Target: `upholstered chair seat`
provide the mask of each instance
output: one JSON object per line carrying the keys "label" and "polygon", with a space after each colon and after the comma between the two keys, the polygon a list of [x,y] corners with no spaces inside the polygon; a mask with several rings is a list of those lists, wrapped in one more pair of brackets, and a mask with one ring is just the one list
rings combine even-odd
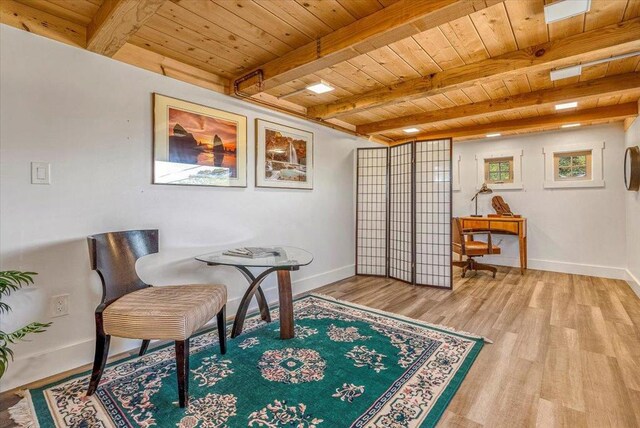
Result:
{"label": "upholstered chair seat", "polygon": [[177,285],[175,286],[160,286],[141,289],[125,295],[114,302],[103,311],[104,332],[108,335],[137,339],[184,340],[190,337],[201,327],[218,313],[227,302],[227,291],[225,285]]}

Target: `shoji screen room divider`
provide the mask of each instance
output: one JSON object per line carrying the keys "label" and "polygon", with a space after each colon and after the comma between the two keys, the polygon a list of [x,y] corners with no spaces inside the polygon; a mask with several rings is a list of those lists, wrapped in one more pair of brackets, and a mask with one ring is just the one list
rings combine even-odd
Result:
{"label": "shoji screen room divider", "polygon": [[425,285],[452,289],[451,241],[452,144],[450,139],[411,142],[387,148],[365,148],[357,150],[356,255],[356,274],[386,276],[414,284]]}

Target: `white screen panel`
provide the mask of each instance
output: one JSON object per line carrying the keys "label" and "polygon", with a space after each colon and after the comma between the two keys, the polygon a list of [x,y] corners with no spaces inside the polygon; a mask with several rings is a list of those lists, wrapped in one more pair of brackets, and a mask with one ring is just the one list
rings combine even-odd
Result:
{"label": "white screen panel", "polygon": [[416,185],[416,283],[446,288],[452,288],[451,249],[451,139],[439,140],[416,142]]}
{"label": "white screen panel", "polygon": [[389,164],[390,169],[389,182],[389,197],[390,201],[389,212],[389,276],[398,279],[409,282],[413,281],[412,264],[412,156],[412,143],[390,147],[389,152]]}
{"label": "white screen panel", "polygon": [[356,261],[356,274],[386,276],[387,239],[386,235],[387,225],[387,148],[369,148],[357,150],[357,198]]}

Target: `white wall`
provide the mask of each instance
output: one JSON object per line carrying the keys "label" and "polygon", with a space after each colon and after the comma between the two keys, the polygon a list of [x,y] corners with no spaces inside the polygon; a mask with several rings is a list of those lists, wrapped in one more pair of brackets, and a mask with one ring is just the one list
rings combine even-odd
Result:
{"label": "white wall", "polygon": [[[226,283],[230,291],[229,313],[234,313],[247,282],[231,268],[211,268],[193,260],[194,256],[221,248],[249,244],[277,244],[298,246],[310,250],[316,257],[311,265],[293,273],[295,294],[354,274],[353,148],[368,142],[331,129],[278,114],[250,104],[77,49],[0,24],[0,161],[0,268],[38,271],[37,287],[19,291],[8,299],[14,311],[2,321],[1,329],[6,331],[35,320],[49,321],[49,297],[56,294],[70,294],[70,315],[54,319],[54,325],[45,333],[15,346],[16,358],[1,384],[3,390],[90,362],[93,355],[94,327],[93,312],[101,297],[99,278],[89,268],[86,235],[108,231],[142,228],[160,228],[160,254],[140,261],[138,270],[145,281],[157,285],[177,283]],[[248,189],[151,185],[152,149],[152,96],[154,92],[242,114],[248,116]],[[315,132],[315,182],[313,191],[254,189],[254,120],[257,116]],[[51,162],[52,185],[30,185],[30,161]],[[116,341],[112,346],[113,353],[121,351],[139,342]],[[275,299],[273,278],[265,283],[269,300]]]}
{"label": "white wall", "polygon": [[[636,191],[634,192],[626,191],[626,222],[627,244],[627,258],[629,281],[631,285],[640,297],[640,192]],[[636,119],[633,124],[626,132],[626,146],[640,146],[640,119]]]}
{"label": "white wall", "polygon": [[[491,205],[491,196],[501,195],[515,213],[524,215],[528,220],[528,255],[530,268],[625,279],[627,262],[625,243],[625,193],[621,166],[624,154],[624,131],[621,124],[609,125],[494,139],[487,139],[454,145],[454,159],[461,157],[460,167],[461,191],[453,193],[454,215],[467,215],[473,213],[474,206],[471,200],[476,191],[477,174],[475,154],[505,150],[523,150],[522,165],[522,175],[524,190],[508,190],[496,191],[493,195],[479,195],[479,214],[495,213]],[[544,160],[542,148],[547,146],[606,141],[606,147],[603,155],[605,188],[568,189],[544,189]],[[502,250],[502,255],[484,257],[487,262],[500,265],[519,266],[517,237],[495,234]]]}

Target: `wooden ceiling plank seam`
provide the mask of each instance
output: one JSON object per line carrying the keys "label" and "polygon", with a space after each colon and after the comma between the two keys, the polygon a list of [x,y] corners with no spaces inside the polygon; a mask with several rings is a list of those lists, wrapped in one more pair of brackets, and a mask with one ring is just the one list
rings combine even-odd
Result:
{"label": "wooden ceiling plank seam", "polygon": [[544,19],[543,6],[543,2],[539,0],[505,0],[505,6],[509,19],[510,24],[517,43],[518,49],[523,49],[532,46],[543,44],[549,41],[548,36],[547,24]]}
{"label": "wooden ceiling plank seam", "polygon": [[479,103],[467,104],[432,112],[428,112],[389,119],[357,127],[358,133],[367,134],[379,133],[391,130],[444,121],[457,118],[492,114],[497,113],[503,114],[509,111],[517,111],[545,105],[553,105],[557,103],[569,101],[580,101],[591,98],[602,98],[603,96],[618,97],[624,92],[640,87],[640,73],[631,73],[621,76],[611,76],[579,83],[569,86],[519,94],[495,100],[491,100]]}
{"label": "wooden ceiling plank seam", "polygon": [[331,104],[315,106],[308,110],[311,117],[325,118],[337,116],[355,110],[369,108],[401,100],[412,99],[446,91],[471,86],[478,82],[493,79],[503,79],[511,75],[545,70],[563,65],[575,64],[583,61],[640,50],[640,40],[637,36],[640,31],[640,18],[635,19],[564,39],[509,53],[472,64],[445,71],[426,77],[399,82],[388,87],[356,95]]}
{"label": "wooden ceiling plank seam", "polygon": [[225,28],[221,27],[216,23],[209,20],[206,17],[197,15],[192,11],[172,2],[167,2],[158,12],[158,16],[161,16],[173,22],[177,25],[181,25],[191,28],[206,37],[215,40],[219,43],[227,43],[232,42],[233,49],[259,62],[264,61],[268,61],[278,56],[261,46],[256,44],[251,41],[231,32]]}
{"label": "wooden ceiling plank seam", "polygon": [[[47,13],[49,14],[85,27],[89,24],[94,14],[86,15],[81,13],[76,10],[69,9],[67,6],[71,4],[67,2],[56,2],[48,0],[15,0],[19,3]],[[82,2],[78,2],[77,9],[81,9]]]}
{"label": "wooden ceiling plank seam", "polygon": [[[62,8],[81,15],[89,19],[89,21],[93,18],[101,5],[102,5],[102,0],[96,3],[86,0],[78,0],[71,2],[67,0],[47,0],[43,0],[43,4],[45,1],[52,5],[56,5],[57,7]],[[28,0],[28,3],[32,3],[34,0]]]}
{"label": "wooden ceiling plank seam", "polygon": [[399,79],[393,73],[382,66],[367,54],[365,54],[349,60],[347,61],[355,67],[371,76],[375,77],[377,81],[381,82],[385,86]]}
{"label": "wooden ceiling plank seam", "polygon": [[630,103],[565,113],[555,114],[508,121],[494,122],[484,125],[450,129],[440,132],[434,132],[417,135],[410,138],[406,138],[394,141],[392,145],[399,144],[417,139],[459,138],[476,136],[481,138],[485,138],[487,133],[492,132],[507,132],[533,130],[536,131],[542,126],[558,127],[563,124],[570,123],[595,122],[613,120],[620,121],[628,117],[632,117],[638,115],[638,102]]}
{"label": "wooden ceiling plank seam", "polygon": [[[147,25],[138,31],[145,31],[147,27],[176,39],[195,48],[199,48],[211,55],[215,55],[221,58],[226,62],[234,65],[233,70],[234,74],[252,66],[248,63],[249,59],[245,55],[215,40],[211,39],[192,29],[175,23],[164,16],[156,15],[148,21]],[[178,25],[178,28],[172,28],[171,24]]]}
{"label": "wooden ceiling plank seam", "polygon": [[338,3],[352,16],[356,19],[360,19],[373,13],[385,7],[376,0],[360,0],[356,1],[348,0],[337,0]]}
{"label": "wooden ceiling plank seam", "polygon": [[[474,9],[471,3],[460,0],[434,0],[423,2],[400,0],[399,2],[328,34],[316,42],[309,43],[259,67],[262,72],[263,78],[259,86],[257,81],[247,81],[239,89],[246,93],[253,93],[266,90],[283,82],[347,60],[365,52],[361,51],[384,46],[407,37],[420,31],[424,31],[449,21],[459,16],[466,16]],[[318,54],[318,42],[322,48]]]}
{"label": "wooden ceiling plank seam", "polygon": [[455,49],[443,33],[439,27],[428,31],[417,34],[413,36],[416,41],[427,53],[441,70],[445,70],[466,64]]}
{"label": "wooden ceiling plank seam", "polygon": [[336,30],[352,23],[358,20],[352,15],[335,0],[295,0],[298,4],[306,8],[319,19]]}
{"label": "wooden ceiling plank seam", "polygon": [[517,50],[518,48],[504,3],[500,3],[489,8],[474,13],[470,15],[471,20],[483,43],[490,57],[494,57],[505,53],[511,51]]}
{"label": "wooden ceiling plank seam", "polygon": [[503,80],[493,80],[486,82],[479,84],[482,86],[492,99],[499,99],[504,98],[509,96],[509,92]]}
{"label": "wooden ceiling plank seam", "polygon": [[623,17],[623,20],[626,20],[634,18],[640,16],[640,3],[636,0],[628,0]]}
{"label": "wooden ceiling plank seam", "polygon": [[214,65],[202,61],[182,53],[163,46],[153,41],[142,38],[140,35],[136,34],[129,39],[129,43],[130,43],[143,49],[147,49],[163,56],[174,59],[180,62],[196,67],[200,68],[211,73],[217,74],[228,79],[230,74],[224,70]]}
{"label": "wooden ceiling plank seam", "polygon": [[614,24],[620,22],[624,16],[624,10],[626,7],[626,2],[618,0],[591,0],[591,7],[589,13],[585,13],[585,31],[591,30]]}
{"label": "wooden ceiling plank seam", "polygon": [[399,55],[388,46],[386,46],[368,53],[368,55],[391,72],[399,77],[399,79],[404,80],[410,78],[416,78],[421,76],[421,74]]}
{"label": "wooden ceiling plank seam", "polygon": [[223,70],[225,77],[233,76],[241,66],[219,55],[207,51],[197,46],[181,40],[172,36],[150,27],[143,27],[134,36],[164,47],[171,51],[178,52],[183,55],[194,59],[217,69]]}
{"label": "wooden ceiling plank seam", "polygon": [[388,47],[421,76],[424,76],[441,70],[440,68],[427,53],[420,46],[412,36],[408,38],[391,44]]}
{"label": "wooden ceiling plank seam", "polygon": [[348,62],[343,62],[330,67],[331,70],[339,74],[359,87],[359,91],[363,88],[371,89],[383,87],[383,83],[378,81],[373,77],[362,71]]}
{"label": "wooden ceiling plank seam", "polygon": [[626,58],[610,62],[607,71],[607,75],[621,74],[634,71],[636,67],[640,61],[640,54],[639,56]]}
{"label": "wooden ceiling plank seam", "polygon": [[167,0],[105,0],[87,27],[86,34],[87,38],[86,49],[96,53],[111,57],[127,42],[129,38],[139,30],[145,23],[162,5]]}
{"label": "wooden ceiling plank seam", "polygon": [[485,89],[480,85],[476,85],[460,89],[466,95],[474,102],[479,102],[486,101],[492,98],[487,94]]}
{"label": "wooden ceiling plank seam", "polygon": [[182,7],[197,15],[201,16],[216,26],[225,30],[231,34],[256,43],[269,52],[277,57],[282,55],[291,50],[289,46],[278,39],[265,32],[258,27],[230,12],[216,3],[212,0],[202,0],[195,2],[191,1],[179,3]]}
{"label": "wooden ceiling plank seam", "polygon": [[531,86],[530,86],[528,78],[526,74],[521,74],[519,75],[511,76],[503,80],[503,82],[508,91],[510,95],[516,95],[522,93],[528,92],[532,92]]}
{"label": "wooden ceiling plank seam", "polygon": [[295,25],[301,31],[313,40],[330,33],[333,29],[317,17],[306,8],[301,6],[292,7],[292,2],[289,0],[270,0],[267,2],[261,1],[259,5],[280,17],[291,25]]}
{"label": "wooden ceiling plank seam", "polygon": [[[314,39],[306,35],[293,26],[289,25],[286,21],[275,15],[252,0],[236,0],[230,1],[219,1],[216,3],[231,13],[259,28],[266,34],[269,34],[287,45],[290,49],[294,49],[313,40]],[[251,18],[259,17],[258,20]]]}
{"label": "wooden ceiling plank seam", "polygon": [[34,8],[17,2],[13,0],[2,0],[0,3],[0,22],[14,27],[70,45],[83,48],[86,48],[86,29],[85,27]]}
{"label": "wooden ceiling plank seam", "polygon": [[444,24],[439,27],[445,36],[461,58],[467,64],[477,62],[490,57],[489,53],[469,16],[465,16],[455,20]]}

